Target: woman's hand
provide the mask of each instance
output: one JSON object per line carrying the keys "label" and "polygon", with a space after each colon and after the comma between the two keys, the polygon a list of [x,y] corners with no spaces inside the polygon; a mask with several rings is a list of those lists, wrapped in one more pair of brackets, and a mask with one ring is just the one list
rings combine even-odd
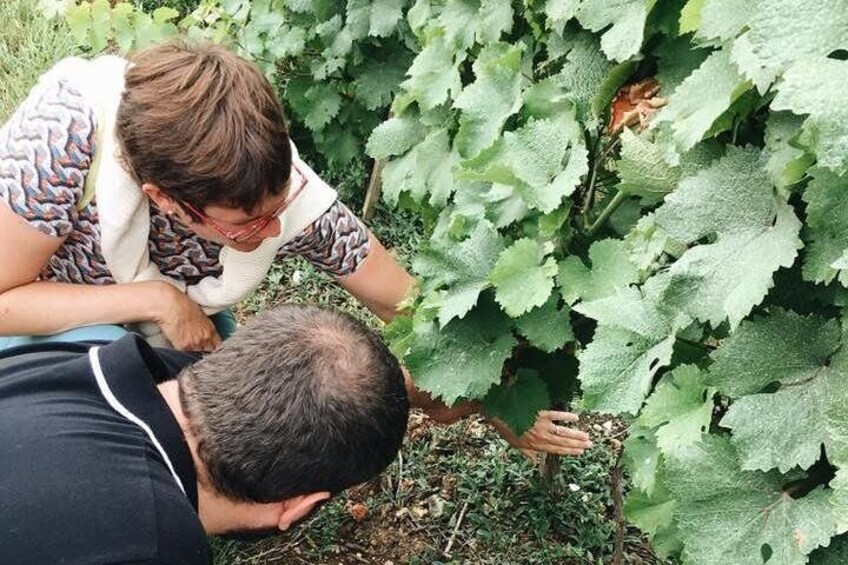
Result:
{"label": "woman's hand", "polygon": [[565,427],[562,423],[574,423],[578,421],[578,416],[572,413],[557,411],[539,411],[535,425],[520,437],[516,436],[504,423],[497,420],[492,420],[492,425],[497,429],[510,445],[520,450],[530,459],[535,461],[539,452],[560,455],[581,455],[593,445],[587,433],[573,428]]}
{"label": "woman's hand", "polygon": [[159,302],[161,306],[155,320],[174,348],[183,351],[198,351],[209,352],[215,350],[221,343],[221,339],[212,321],[204,312],[201,307],[180,290],[166,283],[160,283],[168,287],[163,289],[164,299]]}

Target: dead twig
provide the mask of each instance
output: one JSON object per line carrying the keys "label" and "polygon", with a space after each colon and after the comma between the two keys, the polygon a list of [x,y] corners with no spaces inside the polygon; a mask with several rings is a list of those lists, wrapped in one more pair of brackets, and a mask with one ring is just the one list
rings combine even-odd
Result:
{"label": "dead twig", "polygon": [[468,502],[465,502],[460,512],[455,526],[453,530],[450,538],[443,552],[443,556],[450,558],[451,554],[450,553],[468,507]]}
{"label": "dead twig", "polygon": [[369,220],[373,217],[382,193],[382,171],[387,161],[384,157],[375,161],[370,178],[362,211],[362,216],[365,221]]}

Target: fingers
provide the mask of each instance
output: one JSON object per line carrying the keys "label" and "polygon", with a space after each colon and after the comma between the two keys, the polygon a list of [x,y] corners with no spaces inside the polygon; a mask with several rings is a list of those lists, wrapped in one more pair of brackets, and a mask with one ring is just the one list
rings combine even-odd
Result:
{"label": "fingers", "polygon": [[578,415],[570,412],[559,411],[543,410],[538,413],[538,419],[546,419],[555,422],[561,422],[574,423],[579,421]]}
{"label": "fingers", "polygon": [[580,448],[554,447],[547,452],[557,455],[570,456],[580,456],[584,454],[585,450]]}
{"label": "fingers", "polygon": [[569,440],[581,443],[591,443],[588,433],[577,429],[567,428],[560,426],[552,426],[549,432],[554,439]]}
{"label": "fingers", "polygon": [[530,449],[520,449],[523,455],[529,459],[533,464],[539,463],[539,459],[540,455],[537,451]]}

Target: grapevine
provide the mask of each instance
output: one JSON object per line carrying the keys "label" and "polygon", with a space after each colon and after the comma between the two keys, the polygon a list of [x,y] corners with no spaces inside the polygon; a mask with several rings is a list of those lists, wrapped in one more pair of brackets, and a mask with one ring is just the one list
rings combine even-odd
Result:
{"label": "grapevine", "polygon": [[64,14],[82,42],[96,51],[112,46],[122,50],[176,31],[230,43],[274,76],[290,111],[309,128],[328,160],[342,161],[363,148],[380,161],[386,202],[417,210],[427,222],[429,238],[412,265],[421,285],[385,333],[421,388],[449,404],[474,399],[520,434],[532,425],[536,411],[558,404],[619,415],[633,422],[623,450],[630,483],[625,516],[648,535],[658,553],[692,564],[845,563],[848,548],[848,357],[843,313],[848,293],[848,0],[625,0],[613,3],[599,0],[395,0],[332,2],[205,0],[186,17],[98,0],[73,3]]}

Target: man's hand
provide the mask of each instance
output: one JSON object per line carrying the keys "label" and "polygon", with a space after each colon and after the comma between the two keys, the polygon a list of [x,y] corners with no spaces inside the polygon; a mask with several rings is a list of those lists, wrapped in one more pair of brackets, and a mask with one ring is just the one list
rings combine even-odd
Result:
{"label": "man's hand", "polygon": [[578,421],[578,416],[572,413],[557,411],[540,411],[533,427],[520,437],[516,436],[504,423],[498,420],[491,420],[492,424],[507,441],[510,445],[522,451],[528,458],[535,461],[539,453],[562,455],[581,455],[593,445],[587,433],[577,429],[565,427],[563,423],[574,423]]}

